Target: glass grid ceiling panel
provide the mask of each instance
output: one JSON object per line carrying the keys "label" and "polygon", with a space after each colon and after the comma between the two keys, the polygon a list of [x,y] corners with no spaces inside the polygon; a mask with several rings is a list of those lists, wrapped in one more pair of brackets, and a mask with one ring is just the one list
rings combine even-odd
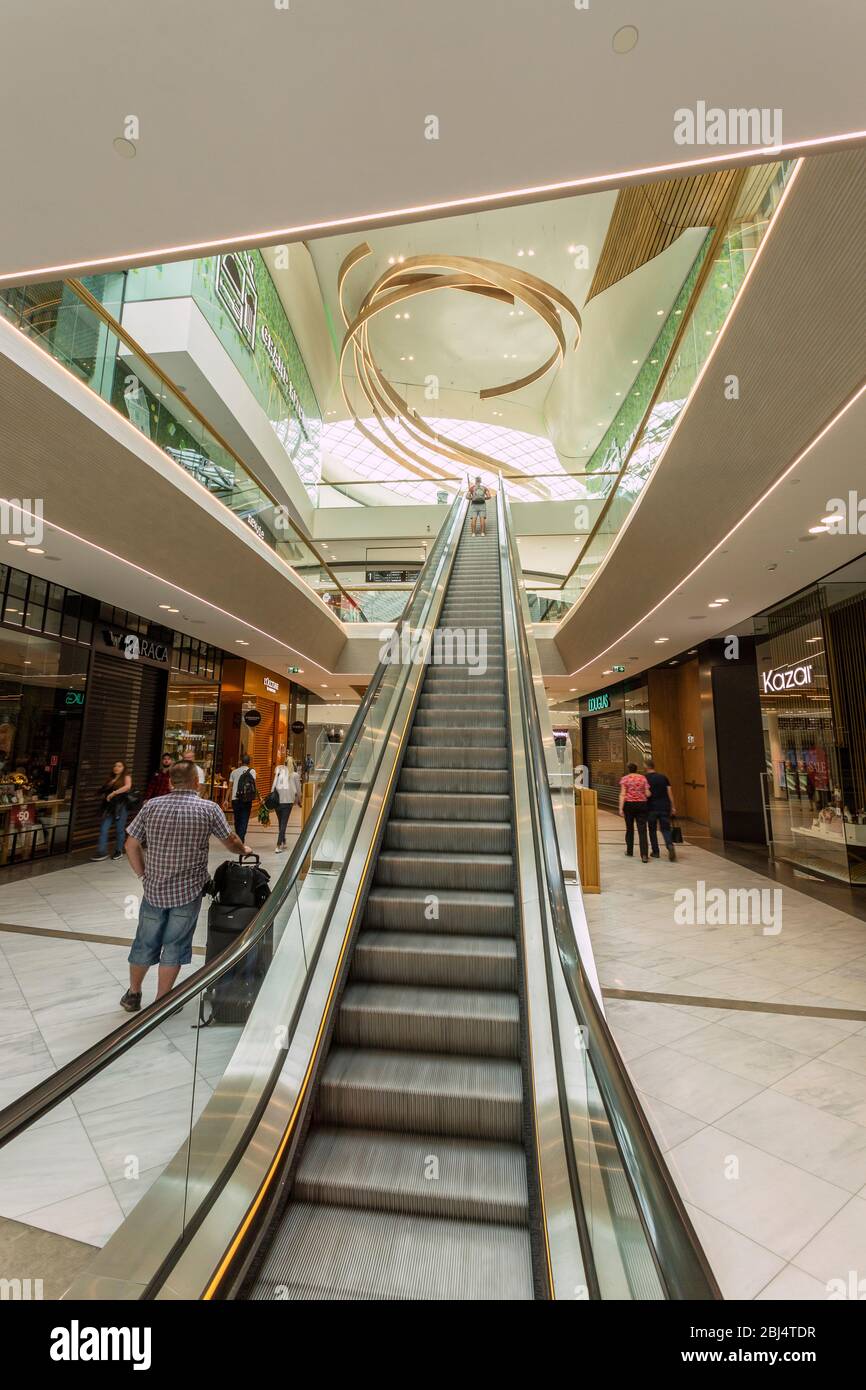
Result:
{"label": "glass grid ceiling panel", "polygon": [[[440,433],[499,460],[507,471],[522,472],[531,475],[561,475],[563,481],[547,476],[538,487],[530,489],[517,482],[509,482],[510,495],[517,500],[540,500],[539,487],[551,498],[572,497],[574,488],[549,439],[506,427],[465,420],[438,418],[430,422]],[[323,452],[335,481],[348,481],[339,475],[340,463],[364,480],[382,483],[400,480],[400,498],[428,502],[436,501],[436,492],[445,486],[434,479],[427,483],[390,459],[358,430],[352,420],[324,424]],[[395,435],[409,445],[417,455],[442,469],[450,477],[467,477],[475,471],[442,458],[434,449],[416,443],[395,426]],[[384,440],[374,420],[369,418],[362,423],[372,432]],[[480,469],[485,481],[496,484],[497,474]]]}

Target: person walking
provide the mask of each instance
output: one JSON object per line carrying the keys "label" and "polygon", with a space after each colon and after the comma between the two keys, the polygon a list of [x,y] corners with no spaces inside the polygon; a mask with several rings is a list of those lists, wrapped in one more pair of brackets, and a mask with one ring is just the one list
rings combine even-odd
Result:
{"label": "person walking", "polygon": [[192,960],[192,940],[199,914],[203,890],[208,878],[208,853],[210,836],[215,836],[229,852],[241,854],[252,853],[241,837],[231,830],[222,810],[213,801],[200,798],[195,766],[184,760],[170,767],[170,794],[145,801],[130,825],[126,853],[130,864],[144,886],[135,938],[129,954],[129,986],[119,1003],[128,1013],[140,1010],[143,981],[151,965],[158,965],[157,999],[162,998],[173,986],[181,966]]}
{"label": "person walking", "polygon": [[250,767],[250,755],[243,754],[237,767],[232,770],[229,777],[234,824],[236,832],[242,838],[246,837],[252,807],[257,794],[256,771]]}
{"label": "person walking", "polygon": [[654,761],[649,757],[645,762],[645,776],[651,792],[647,803],[650,852],[652,857],[661,857],[658,842],[658,831],[660,828],[670,861],[676,861],[676,855],[672,834],[671,817],[676,814],[669,779],[665,774],[656,770]]}
{"label": "person walking", "polygon": [[627,766],[626,774],[620,779],[619,814],[625,818],[625,829],[626,857],[633,857],[634,831],[637,825],[641,862],[648,863],[648,852],[647,835],[649,784],[644,776],[638,772],[636,763],[630,762]]}
{"label": "person walking", "polygon": [[163,753],[160,766],[154,773],[148,782],[144,797],[145,801],[168,794],[170,790],[170,770],[173,760],[171,753]]}
{"label": "person walking", "polygon": [[299,796],[300,790],[300,780],[292,758],[287,756],[285,763],[276,766],[270,792],[280,798],[276,808],[278,819],[278,838],[275,853],[284,853],[287,828],[291,812]]}
{"label": "person walking", "polygon": [[470,529],[473,536],[477,534],[486,535],[486,520],[487,516],[486,501],[493,495],[490,491],[482,482],[481,476],[477,475],[474,483],[470,485],[467,493],[470,503]]}
{"label": "person walking", "polygon": [[111,829],[115,831],[115,849],[112,859],[120,859],[123,854],[124,838],[129,806],[129,794],[132,789],[132,779],[124,761],[118,760],[113,765],[111,777],[99,788],[102,799],[102,813],[96,854],[92,856],[93,862],[100,862],[109,858],[109,840]]}

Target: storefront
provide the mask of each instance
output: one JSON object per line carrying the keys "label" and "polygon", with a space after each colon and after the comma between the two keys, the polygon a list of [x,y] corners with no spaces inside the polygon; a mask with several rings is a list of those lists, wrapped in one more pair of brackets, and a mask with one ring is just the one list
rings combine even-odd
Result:
{"label": "storefront", "polygon": [[632,761],[641,766],[650,752],[648,691],[644,682],[625,682],[619,685],[581,698],[578,704],[581,728],[582,761],[587,770],[588,786],[596,790],[600,806],[615,810],[618,803],[619,783],[628,763]]}
{"label": "storefront", "polygon": [[298,689],[287,677],[242,659],[227,657],[223,664],[220,710],[216,740],[214,798],[227,807],[229,803],[229,774],[244,755],[249,755],[259,788],[265,792],[270,789],[275,766],[285,760],[287,753],[303,767],[305,744],[305,720],[298,712]]}
{"label": "storefront", "polygon": [[83,722],[88,692],[87,676],[93,624],[80,595],[3,564],[0,573],[0,864],[26,862],[66,850],[68,845]]}
{"label": "storefront", "polygon": [[101,788],[118,759],[128,764],[135,790],[142,795],[164,749],[181,757],[190,748],[207,773],[213,766],[222,654],[212,647],[108,604],[8,566],[0,566],[0,866],[26,862],[94,844],[101,813]]}
{"label": "storefront", "polygon": [[816,874],[854,884],[866,884],[866,564],[862,559],[755,618],[757,666],[764,746],[764,808],[768,838],[773,856]]}
{"label": "storefront", "polygon": [[174,633],[171,661],[172,668],[168,683],[165,726],[161,749],[179,759],[192,752],[195,761],[204,771],[203,795],[213,796],[223,656],[219,650],[185,634]]}

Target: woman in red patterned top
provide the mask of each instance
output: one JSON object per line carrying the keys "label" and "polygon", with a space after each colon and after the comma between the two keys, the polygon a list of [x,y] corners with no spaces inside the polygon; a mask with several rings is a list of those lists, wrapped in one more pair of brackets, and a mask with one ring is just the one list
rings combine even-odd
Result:
{"label": "woman in red patterned top", "polygon": [[648,800],[650,796],[650,787],[646,777],[639,773],[636,764],[632,762],[627,765],[627,773],[620,779],[619,814],[625,818],[626,856],[633,857],[635,823],[637,824],[641,862],[648,863],[648,844],[647,835],[648,813]]}

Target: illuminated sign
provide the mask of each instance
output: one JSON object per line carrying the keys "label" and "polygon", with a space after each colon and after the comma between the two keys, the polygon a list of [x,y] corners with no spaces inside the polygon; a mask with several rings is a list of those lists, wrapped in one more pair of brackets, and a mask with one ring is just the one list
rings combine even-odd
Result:
{"label": "illuminated sign", "polygon": [[812,663],[805,663],[783,670],[772,670],[760,674],[764,693],[773,693],[788,689],[799,688],[812,685]]}
{"label": "illuminated sign", "polygon": [[273,368],[274,372],[287,394],[304,435],[309,439],[309,434],[305,417],[298,394],[290,378],[287,366],[280,353],[277,345],[266,324],[262,323],[260,327],[260,338]]}
{"label": "illuminated sign", "polygon": [[263,676],[263,682],[264,686],[270,693],[277,693],[279,689],[279,683],[268,676]]}
{"label": "illuminated sign", "polygon": [[588,697],[588,711],[591,713],[609,709],[610,705],[610,696],[608,692],[603,693],[595,696]]}

